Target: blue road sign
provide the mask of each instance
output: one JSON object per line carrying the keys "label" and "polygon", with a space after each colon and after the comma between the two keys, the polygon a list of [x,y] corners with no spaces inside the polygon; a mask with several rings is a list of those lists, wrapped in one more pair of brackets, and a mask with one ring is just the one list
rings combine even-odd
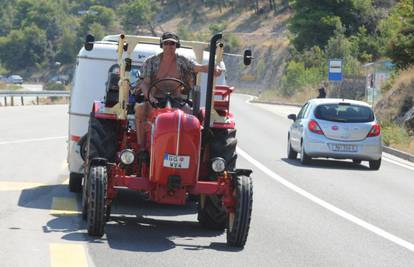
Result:
{"label": "blue road sign", "polygon": [[342,60],[340,59],[330,59],[329,62],[328,81],[342,81],[343,77],[342,72]]}

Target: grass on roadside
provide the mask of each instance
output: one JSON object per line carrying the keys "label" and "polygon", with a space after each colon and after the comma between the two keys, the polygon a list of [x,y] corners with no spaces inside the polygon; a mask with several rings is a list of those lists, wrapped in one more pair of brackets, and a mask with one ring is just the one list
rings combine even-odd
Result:
{"label": "grass on roadside", "polygon": [[414,137],[410,136],[405,128],[389,121],[381,122],[382,138],[384,145],[392,147],[409,153],[414,154]]}
{"label": "grass on roadside", "polygon": [[4,82],[0,82],[0,90],[17,90],[22,89],[22,86],[13,84],[9,84]]}

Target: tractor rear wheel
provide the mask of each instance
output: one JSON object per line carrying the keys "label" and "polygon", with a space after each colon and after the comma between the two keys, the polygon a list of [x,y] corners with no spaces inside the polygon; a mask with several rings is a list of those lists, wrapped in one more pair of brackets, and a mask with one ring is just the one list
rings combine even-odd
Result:
{"label": "tractor rear wheel", "polygon": [[88,162],[92,159],[97,157],[106,159],[110,162],[114,162],[117,149],[117,122],[114,120],[97,119],[93,116],[90,116],[89,126],[87,140],[87,149],[86,153]]}
{"label": "tractor rear wheel", "polygon": [[107,172],[106,167],[102,166],[94,166],[90,168],[89,177],[89,184],[87,210],[87,229],[89,235],[101,237],[104,233],[104,228],[106,221],[106,206],[107,184]]}
{"label": "tractor rear wheel", "polygon": [[227,216],[226,211],[222,203],[222,196],[213,195],[209,196],[201,195],[198,204],[198,220],[201,226],[208,229],[217,230],[225,230],[227,221]]}
{"label": "tractor rear wheel", "polygon": [[69,191],[72,192],[78,193],[82,191],[82,184],[83,174],[82,174],[71,172],[69,178]]}
{"label": "tractor rear wheel", "polygon": [[[210,159],[217,157],[220,157],[224,159],[226,163],[226,170],[231,171],[235,169],[237,157],[236,150],[237,143],[236,134],[236,129],[218,129],[212,128],[213,136],[210,142]],[[211,169],[211,174],[215,175],[214,173]]]}
{"label": "tractor rear wheel", "polygon": [[228,245],[238,247],[244,247],[246,242],[249,230],[250,225],[252,208],[253,200],[253,189],[252,180],[250,176],[237,176],[234,182],[235,186],[234,190],[235,192],[236,203],[234,212],[228,214],[227,235],[227,241]]}
{"label": "tractor rear wheel", "polygon": [[[237,156],[236,151],[237,142],[236,135],[236,129],[218,129],[212,128],[213,135],[210,141],[210,158],[220,157],[224,159],[226,163],[226,170],[233,171],[236,165]],[[227,220],[227,214],[222,201],[222,196],[214,195],[207,196],[203,195],[200,198],[198,205],[198,221],[205,228],[217,230],[223,230],[226,228]],[[215,175],[214,171],[210,169],[209,177],[210,181],[214,179]]]}

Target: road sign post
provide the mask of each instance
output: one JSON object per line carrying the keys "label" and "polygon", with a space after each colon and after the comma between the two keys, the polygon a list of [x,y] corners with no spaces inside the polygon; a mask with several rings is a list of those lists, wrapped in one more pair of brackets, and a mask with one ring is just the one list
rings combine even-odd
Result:
{"label": "road sign post", "polygon": [[342,59],[330,59],[329,62],[328,81],[342,81],[343,77],[342,72]]}

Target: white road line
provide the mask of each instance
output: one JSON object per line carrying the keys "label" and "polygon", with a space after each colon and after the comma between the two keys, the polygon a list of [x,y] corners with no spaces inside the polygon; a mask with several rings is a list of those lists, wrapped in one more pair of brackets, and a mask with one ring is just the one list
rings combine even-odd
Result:
{"label": "white road line", "polygon": [[0,142],[0,145],[14,144],[23,143],[33,142],[46,141],[52,140],[61,139],[67,138],[67,136],[60,136],[56,137],[48,137],[42,138],[26,139],[10,141],[6,141]]}
{"label": "white road line", "polygon": [[390,157],[393,155],[386,153],[383,152],[383,157],[382,157],[384,160],[404,168],[414,171],[414,167],[409,165],[408,166],[409,162],[407,161],[400,159],[397,160]]}
{"label": "white road line", "polygon": [[322,207],[353,223],[354,223],[371,232],[392,242],[413,252],[414,252],[414,244],[400,238],[359,218],[315,196],[301,188],[293,184],[272,171],[258,161],[251,157],[248,153],[237,147],[237,153],[254,165],[273,179],[280,183],[291,190],[299,194]]}

